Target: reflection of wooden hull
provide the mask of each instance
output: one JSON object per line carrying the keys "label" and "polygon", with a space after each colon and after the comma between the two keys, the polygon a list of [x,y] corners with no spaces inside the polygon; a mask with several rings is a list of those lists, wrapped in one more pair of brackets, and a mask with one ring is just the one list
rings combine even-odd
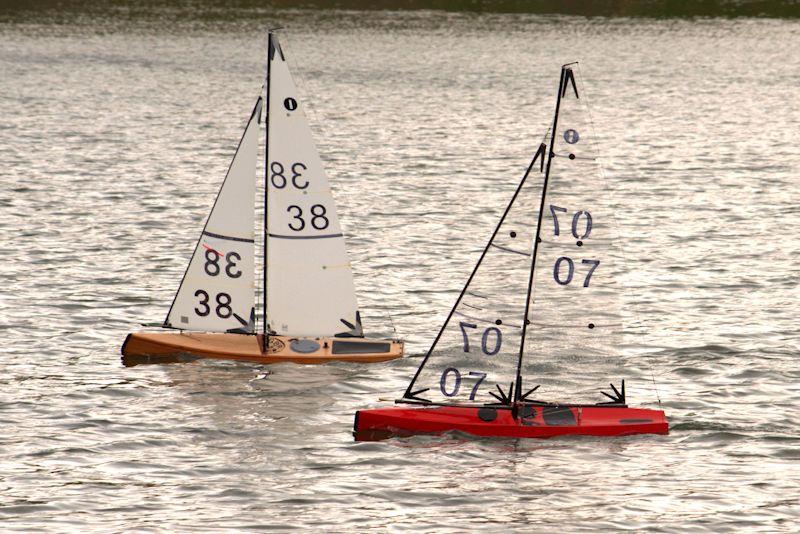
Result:
{"label": "reflection of wooden hull", "polygon": [[441,433],[455,431],[486,437],[531,438],[547,438],[565,435],[616,436],[638,434],[668,434],[668,424],[663,411],[657,410],[630,408],[623,406],[579,406],[526,404],[521,408],[517,418],[512,417],[512,410],[492,407],[438,406],[419,408],[396,407],[358,411],[355,416],[354,435],[358,441],[368,441],[426,433]]}
{"label": "reflection of wooden hull", "polygon": [[189,332],[171,333],[158,333],[137,332],[128,335],[121,349],[123,365],[128,366],[150,363],[174,363],[206,358],[262,363],[291,362],[305,364],[320,364],[333,361],[341,361],[371,363],[384,361],[402,357],[404,346],[402,341],[376,340],[357,338],[322,338],[306,339],[281,336],[269,336],[269,348],[264,352],[264,336],[226,333],[193,333]]}

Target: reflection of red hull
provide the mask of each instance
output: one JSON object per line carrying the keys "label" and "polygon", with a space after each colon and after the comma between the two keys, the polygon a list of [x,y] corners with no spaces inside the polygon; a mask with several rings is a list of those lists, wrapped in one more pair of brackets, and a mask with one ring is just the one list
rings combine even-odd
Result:
{"label": "reflection of red hull", "polygon": [[414,408],[397,407],[363,410],[356,412],[354,427],[356,440],[364,441],[424,433],[437,433],[456,431],[487,437],[544,438],[565,435],[616,436],[636,434],[668,434],[668,424],[663,411],[622,407],[602,406],[530,405],[521,406],[519,417],[515,420],[510,409],[498,409],[486,407],[441,406]]}

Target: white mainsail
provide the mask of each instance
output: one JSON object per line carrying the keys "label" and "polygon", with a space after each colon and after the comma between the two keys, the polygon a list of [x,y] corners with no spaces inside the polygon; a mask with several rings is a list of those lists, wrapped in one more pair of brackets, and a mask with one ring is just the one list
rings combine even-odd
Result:
{"label": "white mainsail", "polygon": [[255,213],[253,208],[258,150],[259,119],[264,99],[258,98],[241,140],[168,314],[164,326],[195,331],[222,332],[238,329],[243,332],[254,332],[254,241],[253,237]]}
{"label": "white mainsail", "polygon": [[285,58],[276,37],[271,33],[269,47],[267,188],[267,321],[269,332],[281,335],[306,336],[363,335],[358,312],[352,272],[328,179],[316,147]]}
{"label": "white mainsail", "polygon": [[555,129],[548,149],[542,144],[533,161],[541,161],[548,154],[542,185],[530,171],[542,171],[531,164],[455,305],[405,394],[406,398],[448,403],[470,402],[510,404],[514,400],[525,400],[541,383],[549,394],[585,395],[587,403],[597,396],[596,384],[617,379],[622,327],[619,278],[621,265],[614,222],[614,205],[606,198],[589,116],[575,72],[567,66],[563,67]]}

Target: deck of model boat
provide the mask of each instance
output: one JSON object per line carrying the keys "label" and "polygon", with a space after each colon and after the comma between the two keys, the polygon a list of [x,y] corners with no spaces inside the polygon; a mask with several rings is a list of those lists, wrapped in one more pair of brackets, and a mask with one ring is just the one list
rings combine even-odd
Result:
{"label": "deck of model boat", "polygon": [[290,362],[304,364],[318,364],[336,361],[374,363],[398,358],[403,356],[403,343],[398,341],[355,338],[314,338],[309,340],[319,345],[318,349],[309,352],[293,350],[293,343],[299,339],[282,336],[269,336],[269,350],[263,351],[263,336],[226,333],[182,333],[136,332],[128,335],[122,347],[123,363],[127,366],[149,363],[170,363],[205,358],[264,363]]}
{"label": "deck of model boat", "polygon": [[487,437],[547,438],[564,435],[616,436],[636,434],[668,434],[668,425],[664,411],[617,406],[529,405],[524,406],[516,419],[509,408],[446,406],[422,407],[396,407],[357,411],[354,426],[354,432],[357,440],[373,440],[396,436],[456,431]]}

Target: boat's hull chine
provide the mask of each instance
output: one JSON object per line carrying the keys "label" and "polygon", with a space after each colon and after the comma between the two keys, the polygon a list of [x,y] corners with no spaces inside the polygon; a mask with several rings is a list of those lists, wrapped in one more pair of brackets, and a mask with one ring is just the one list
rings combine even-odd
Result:
{"label": "boat's hull chine", "polygon": [[151,363],[177,363],[205,359],[215,359],[241,361],[266,364],[288,362],[303,364],[321,364],[333,361],[372,363],[395,359],[403,356],[403,342],[397,341],[350,338],[346,340],[337,338],[295,338],[284,336],[269,336],[269,347],[264,351],[264,336],[227,333],[154,332],[136,332],[127,335],[121,349],[123,365],[130,366]]}
{"label": "boat's hull chine", "polygon": [[483,437],[528,438],[547,438],[569,435],[608,436],[622,436],[636,434],[668,434],[668,423],[663,411],[619,406],[524,405],[515,418],[510,409],[486,407],[446,406],[420,407],[397,407],[362,410],[356,413],[354,424],[354,435],[357,441],[369,441],[395,437],[405,437],[418,434],[437,434],[449,432],[460,432]]}

